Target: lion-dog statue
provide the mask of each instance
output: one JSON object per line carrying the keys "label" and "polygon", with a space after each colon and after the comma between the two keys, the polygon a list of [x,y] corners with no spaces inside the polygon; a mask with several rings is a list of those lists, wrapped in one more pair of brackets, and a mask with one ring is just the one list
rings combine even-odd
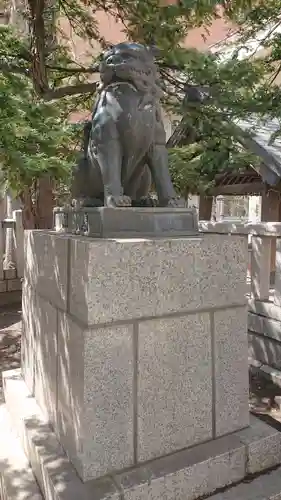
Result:
{"label": "lion-dog statue", "polygon": [[87,123],[84,130],[83,156],[75,167],[73,175],[72,196],[83,206],[125,207],[150,205],[149,194],[152,180],[158,197],[158,207],[178,206],[179,202],[169,174],[165,132],[160,109],[161,89],[156,65],[152,50],[140,44],[132,43],[119,43],[104,53],[99,68],[101,83],[92,114],[92,120]]}

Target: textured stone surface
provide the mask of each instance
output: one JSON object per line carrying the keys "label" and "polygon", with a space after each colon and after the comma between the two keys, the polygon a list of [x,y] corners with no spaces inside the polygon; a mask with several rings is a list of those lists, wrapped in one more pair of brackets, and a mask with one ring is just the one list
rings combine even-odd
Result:
{"label": "textured stone surface", "polygon": [[275,265],[276,263],[275,275],[275,279],[274,300],[274,304],[280,308],[281,304],[281,242],[280,238],[279,238],[275,240],[276,242],[276,258]]}
{"label": "textured stone surface", "polygon": [[171,500],[178,499],[191,500],[212,492],[218,488],[240,480],[245,476],[245,463],[246,457],[245,448],[238,439],[233,436],[223,438],[197,446],[191,450],[185,450],[164,458],[156,460],[130,472],[121,474],[116,478],[123,491],[123,500]]}
{"label": "textured stone surface", "polygon": [[99,208],[83,208],[79,210],[66,210],[62,208],[55,210],[55,223],[59,230],[63,229],[69,233],[80,234],[92,237],[112,238],[113,237],[127,237],[180,236],[194,235],[198,233],[198,223],[196,210],[189,208],[125,208],[116,208],[103,207]]}
{"label": "textured stone surface", "polygon": [[209,313],[146,321],[139,323],[138,378],[138,460],[142,461],[173,452],[174,451],[210,439],[212,435],[212,379],[211,356],[211,338]]}
{"label": "textured stone surface", "polygon": [[271,427],[255,417],[251,417],[250,423],[250,427],[237,433],[238,436],[247,447],[247,453],[248,457],[247,462],[247,473],[256,473],[275,466],[281,463],[281,432]]}
{"label": "textured stone surface", "polygon": [[[29,395],[25,384],[20,375],[20,370],[14,370],[5,374],[5,395],[9,402],[9,409],[14,412],[13,422],[15,430],[19,436],[32,467],[33,472],[41,488],[45,500],[119,500],[119,494],[111,480],[107,479],[94,481],[90,481],[84,484],[79,478],[75,470],[67,458],[53,431],[51,430],[34,398]],[[0,427],[0,440],[2,431]]]}
{"label": "textured stone surface", "polygon": [[103,475],[115,469],[131,466],[133,462],[133,349],[132,326],[107,327],[94,330],[83,330],[65,314],[60,314],[58,342],[59,349],[58,388],[58,414],[60,439],[83,480]]}
{"label": "textured stone surface", "polygon": [[21,279],[17,279],[19,278],[15,279],[12,279],[7,281],[7,290],[8,292],[17,290],[21,290],[22,288],[22,283]]}
{"label": "textured stone surface", "polygon": [[248,397],[248,355],[247,350],[248,346],[247,333],[247,307],[214,312],[214,368],[215,390],[215,406],[216,436],[226,434],[247,426],[249,422]]}
{"label": "textured stone surface", "polygon": [[23,292],[23,322],[22,345],[22,365],[23,375],[28,387],[31,392],[35,391],[35,395],[38,402],[45,414],[54,424],[56,416],[56,396],[57,374],[57,311],[53,306],[42,298],[35,294],[35,290],[26,283],[24,283]]}
{"label": "textured stone surface", "polygon": [[144,240],[98,240],[74,237],[71,240],[71,257],[70,312],[80,320],[87,324],[153,316],[197,309],[232,305],[245,303],[246,281],[247,241],[242,237],[211,235],[206,235],[201,238],[162,239]]}
{"label": "textured stone surface", "polygon": [[57,312],[55,308],[41,297],[35,296],[34,309],[30,312],[34,315],[35,333],[34,358],[34,387],[36,399],[43,412],[50,420],[52,424],[55,424],[56,418],[57,394]]}
{"label": "textured stone surface", "polygon": [[34,314],[35,308],[35,298],[34,291],[26,282],[23,284],[22,299],[22,326],[21,349],[21,364],[23,376],[30,392],[33,393],[34,389],[34,368],[35,346],[35,318]]}
{"label": "textured stone surface", "polygon": [[249,313],[260,314],[258,315],[266,316],[270,318],[281,322],[281,308],[277,306],[272,302],[268,302],[256,300],[251,298],[248,302]]}
{"label": "textured stone surface", "polygon": [[25,231],[25,267],[24,271],[25,279],[41,296],[45,298],[56,307],[65,310],[67,299],[67,273],[68,251],[68,240],[66,236],[53,233],[49,231]]}
{"label": "textured stone surface", "polygon": [[280,342],[281,340],[281,325],[280,321],[260,316],[255,314],[249,313],[248,316],[248,327],[249,331],[261,334],[274,339]]}
{"label": "textured stone surface", "polygon": [[13,280],[17,277],[17,273],[16,269],[5,269],[4,272],[4,280]]}
{"label": "textured stone surface", "polygon": [[267,337],[259,335],[253,334],[250,331],[248,335],[249,347],[249,356],[261,362],[271,366],[278,369],[281,369],[281,343]]}
{"label": "textured stone surface", "polygon": [[[13,421],[15,430],[25,444],[25,448],[34,473],[43,491],[45,500],[179,500],[194,500],[205,495],[209,495],[218,489],[226,487],[224,491],[207,497],[211,500],[281,500],[281,469],[274,470],[251,481],[241,482],[245,476],[248,459],[247,451],[250,451],[249,457],[258,459],[258,453],[265,456],[258,462],[268,467],[268,462],[263,462],[268,452],[268,446],[263,447],[265,440],[269,443],[267,435],[276,431],[257,430],[259,426],[255,419],[251,421],[252,433],[239,432],[173,454],[150,462],[126,472],[114,475],[112,479],[94,480],[83,483],[66,457],[53,432],[47,424],[34,398],[29,395],[26,385],[20,375],[20,369],[4,373],[5,396],[8,403],[8,407],[14,414]],[[1,446],[0,453],[1,459],[5,460],[12,450]],[[6,441],[5,428],[0,425],[0,443]],[[19,499],[24,499],[22,483],[18,478],[20,493]],[[16,488],[11,499],[16,500],[18,491]],[[29,495],[26,499],[40,500]],[[239,483],[235,487],[231,483]],[[27,487],[32,488],[30,482]]]}
{"label": "textured stone surface", "polygon": [[63,313],[58,313],[58,365],[57,388],[57,432],[60,441],[72,462],[75,465],[81,477],[83,474],[82,456],[83,444],[84,387],[84,330],[74,323]]}

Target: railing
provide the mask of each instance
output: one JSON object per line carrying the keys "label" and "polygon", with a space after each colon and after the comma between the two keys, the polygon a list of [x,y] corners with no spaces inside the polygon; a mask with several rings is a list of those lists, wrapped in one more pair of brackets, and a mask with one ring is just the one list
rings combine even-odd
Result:
{"label": "railing", "polygon": [[262,301],[272,301],[281,308],[281,222],[267,222],[254,224],[248,223],[224,222],[215,222],[199,221],[199,227],[200,231],[205,233],[228,234],[244,236],[248,241],[249,251],[248,279],[250,286],[250,292],[251,298]]}
{"label": "railing", "polygon": [[13,213],[13,218],[7,218],[0,222],[0,281],[4,280],[19,279],[23,278],[24,272],[24,232],[22,220],[22,210],[15,210]]}

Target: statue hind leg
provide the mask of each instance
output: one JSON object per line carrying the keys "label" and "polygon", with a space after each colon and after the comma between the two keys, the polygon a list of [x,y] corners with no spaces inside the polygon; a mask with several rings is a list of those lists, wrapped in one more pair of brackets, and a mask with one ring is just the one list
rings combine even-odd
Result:
{"label": "statue hind leg", "polygon": [[158,196],[159,206],[165,207],[170,206],[180,206],[181,202],[178,198],[172,183],[169,171],[168,162],[168,153],[165,145],[159,144],[154,144],[148,154],[147,158],[147,162],[149,166]]}

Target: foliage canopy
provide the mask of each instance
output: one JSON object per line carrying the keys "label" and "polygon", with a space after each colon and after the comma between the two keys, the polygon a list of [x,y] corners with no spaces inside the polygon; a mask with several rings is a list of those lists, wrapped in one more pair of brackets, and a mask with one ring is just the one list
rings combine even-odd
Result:
{"label": "foliage canopy", "polygon": [[[16,34],[6,27],[0,27],[0,159],[5,177],[18,194],[24,186],[31,185],[35,178],[47,174],[61,180],[67,175],[74,159],[74,151],[77,139],[76,133],[68,122],[68,115],[75,109],[90,109],[96,87],[97,58],[88,57],[88,64],[73,60],[66,35],[58,19],[62,16],[67,18],[75,34],[87,42],[90,50],[98,44],[102,49],[111,44],[98,29],[97,12],[102,11],[112,15],[123,27],[124,37],[159,47],[159,67],[165,92],[164,106],[181,124],[182,135],[179,144],[170,143],[171,168],[175,184],[182,193],[203,191],[210,187],[216,173],[226,169],[238,169],[255,162],[256,158],[241,148],[237,139],[236,120],[256,114],[267,119],[281,116],[281,95],[276,80],[281,68],[281,35],[275,32],[280,24],[281,0],[269,0],[266,4],[240,0],[218,2],[213,0],[183,0],[171,5],[155,0],[46,0],[27,0],[22,9],[22,16],[16,24],[18,30]],[[183,48],[183,40],[191,29],[205,25],[207,29],[220,14],[218,7],[224,8],[224,17],[238,26],[233,45],[230,39],[227,58],[222,57],[224,48],[215,53],[201,53],[194,49]],[[241,49],[263,29],[271,26],[271,32],[262,38],[260,45],[269,51],[264,58],[258,58],[253,52],[241,58]],[[25,22],[30,29],[23,33],[22,27]],[[200,95],[193,92],[198,88],[203,91]],[[198,98],[203,92],[204,98]]]}

